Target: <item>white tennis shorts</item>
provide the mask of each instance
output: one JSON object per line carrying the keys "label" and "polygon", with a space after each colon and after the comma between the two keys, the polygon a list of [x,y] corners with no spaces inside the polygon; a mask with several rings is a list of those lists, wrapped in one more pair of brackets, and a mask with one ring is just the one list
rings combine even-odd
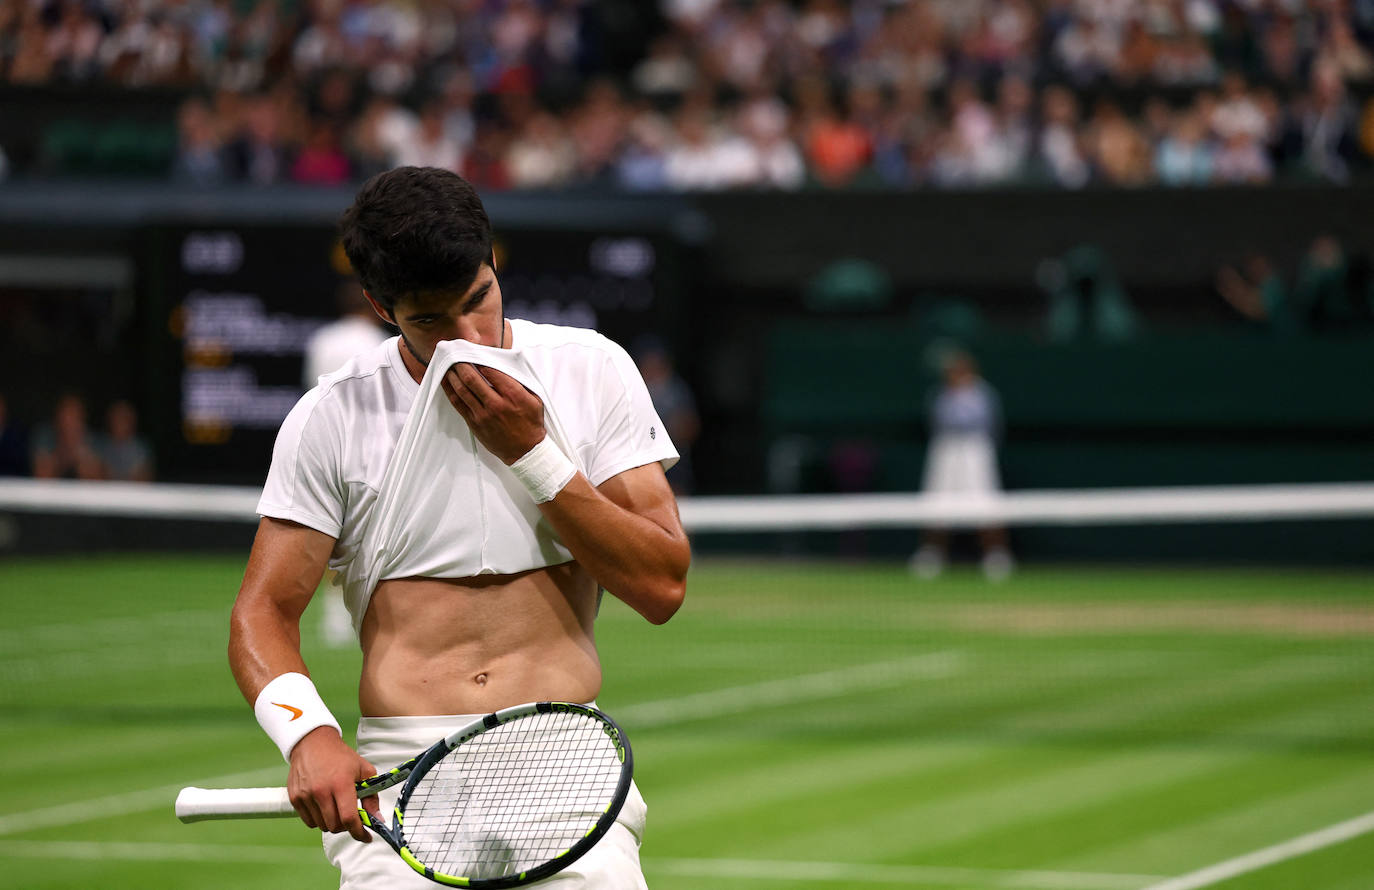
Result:
{"label": "white tennis shorts", "polygon": [[[646,819],[646,806],[637,786],[633,785],[615,824],[593,848],[562,871],[531,886],[555,888],[559,890],[648,890],[638,858]],[[439,886],[411,869],[384,841],[374,836],[372,843],[363,844],[346,833],[322,834],[326,857],[341,873],[340,890],[434,890]],[[361,717],[357,735],[359,753],[383,772],[406,761],[452,731],[483,715],[447,715],[414,717]],[[400,790],[400,785],[379,794],[382,816],[390,823]]]}
{"label": "white tennis shorts", "polygon": [[924,477],[924,491],[934,494],[964,494],[968,495],[991,494],[1001,489],[997,465],[995,445],[990,437],[980,433],[968,434],[946,433],[935,436],[930,443]]}

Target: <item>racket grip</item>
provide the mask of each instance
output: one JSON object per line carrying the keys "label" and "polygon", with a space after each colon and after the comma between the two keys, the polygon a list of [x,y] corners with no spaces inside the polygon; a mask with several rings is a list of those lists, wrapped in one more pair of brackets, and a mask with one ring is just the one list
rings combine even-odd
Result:
{"label": "racket grip", "polygon": [[174,804],[177,818],[184,823],[225,819],[291,817],[297,815],[289,799],[287,789],[283,787],[212,789],[188,787],[181,789]]}

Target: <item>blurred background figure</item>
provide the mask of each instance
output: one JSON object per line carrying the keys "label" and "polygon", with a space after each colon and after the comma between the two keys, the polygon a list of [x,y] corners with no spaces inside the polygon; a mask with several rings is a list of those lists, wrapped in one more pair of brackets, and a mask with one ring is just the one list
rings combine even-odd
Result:
{"label": "blurred background figure", "polygon": [[34,432],[31,454],[32,469],[35,476],[41,478],[86,479],[100,479],[104,477],[104,468],[99,456],[95,439],[87,425],[87,408],[83,397],[73,393],[61,395],[55,407],[51,423],[40,426]]}
{"label": "blurred background figure", "polygon": [[29,462],[28,443],[23,429],[8,411],[8,405],[3,395],[0,393],[0,476],[25,476],[29,474]]}
{"label": "blurred background figure", "polygon": [[1216,286],[1223,299],[1244,318],[1276,335],[1289,336],[1302,332],[1302,328],[1292,305],[1289,291],[1268,257],[1253,252],[1243,260],[1239,267],[1224,265],[1217,272]]}
{"label": "blurred background figure", "polygon": [[108,479],[118,481],[149,482],[154,478],[152,450],[147,442],[138,432],[136,411],[129,401],[121,399],[110,405],[106,415],[106,433],[99,441],[99,454]]}
{"label": "blurred background figure", "polygon": [[[341,279],[335,292],[336,306],[340,317],[318,329],[308,340],[305,348],[302,382],[306,389],[315,388],[320,377],[336,370],[354,356],[380,345],[389,336],[363,293],[361,284],[355,277]],[[320,634],[325,643],[331,647],[340,648],[350,645],[355,639],[351,618],[343,601],[341,589],[331,583],[325,595],[320,598]]]}
{"label": "blurred background figure", "polygon": [[305,349],[302,381],[305,388],[310,389],[317,385],[319,377],[338,369],[349,359],[378,345],[389,336],[363,294],[361,284],[352,277],[339,282],[335,295],[338,318],[318,329],[308,340]]}
{"label": "blurred background figure", "polygon": [[[970,498],[989,497],[1002,489],[996,456],[1001,427],[1001,410],[998,395],[980,375],[975,360],[968,353],[955,349],[941,357],[942,384],[930,408],[931,437],[927,454],[923,488],[926,494]],[[977,531],[982,550],[982,572],[991,581],[1003,581],[1011,575],[1014,565],[1004,528],[984,528]],[[908,564],[918,578],[932,579],[942,572],[948,559],[949,533],[943,529],[927,529],[922,543]]]}
{"label": "blurred background figure", "polygon": [[1069,250],[1062,257],[1046,260],[1037,271],[1037,280],[1051,298],[1046,323],[1050,340],[1062,342],[1084,339],[1108,341],[1127,340],[1139,332],[1137,317],[1107,255],[1095,245],[1083,244]]}
{"label": "blurred background figure", "polygon": [[681,495],[690,493],[695,485],[691,459],[691,447],[700,434],[700,420],[695,399],[687,383],[676,371],[665,345],[655,337],[644,336],[635,343],[634,357],[646,384],[655,409],[667,429],[668,434],[680,453],[680,461],[666,473],[667,478],[675,493]]}

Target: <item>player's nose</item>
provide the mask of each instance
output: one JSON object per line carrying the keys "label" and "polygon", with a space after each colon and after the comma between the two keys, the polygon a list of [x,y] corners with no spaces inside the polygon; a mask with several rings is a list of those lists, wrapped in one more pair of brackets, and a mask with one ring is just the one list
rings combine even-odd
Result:
{"label": "player's nose", "polygon": [[466,318],[458,320],[455,325],[456,329],[457,338],[471,342],[481,344],[483,343],[483,332],[481,327],[473,321]]}

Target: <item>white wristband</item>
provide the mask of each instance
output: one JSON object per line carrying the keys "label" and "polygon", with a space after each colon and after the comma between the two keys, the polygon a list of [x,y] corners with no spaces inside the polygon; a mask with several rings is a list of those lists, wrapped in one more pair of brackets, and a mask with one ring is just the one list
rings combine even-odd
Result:
{"label": "white wristband", "polygon": [[289,762],[292,749],[306,734],[321,726],[331,726],[342,735],[339,724],[320,697],[312,681],[302,673],[288,672],[276,677],[261,690],[254,704],[254,710],[259,724],[281,751],[284,758]]}
{"label": "white wristband", "polygon": [[510,465],[511,470],[526,489],[536,504],[549,502],[564,488],[578,471],[573,463],[547,435],[527,453]]}

